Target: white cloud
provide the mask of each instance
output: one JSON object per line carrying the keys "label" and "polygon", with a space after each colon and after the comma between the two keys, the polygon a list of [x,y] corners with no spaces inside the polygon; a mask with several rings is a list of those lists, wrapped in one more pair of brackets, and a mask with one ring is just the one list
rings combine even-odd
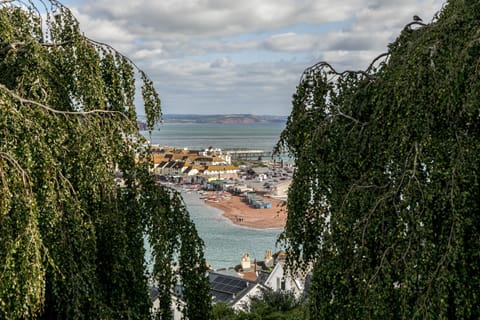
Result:
{"label": "white cloud", "polygon": [[327,60],[338,70],[366,68],[372,59],[387,48],[388,43],[394,40],[404,26],[411,21],[414,14],[421,16],[428,23],[435,12],[440,9],[443,1],[437,0],[347,0],[343,1],[309,0],[250,0],[236,1],[214,0],[141,0],[117,3],[105,0],[86,0],[75,4],[75,15],[80,19],[81,27],[89,37],[112,45],[130,57],[151,76],[160,92],[165,112],[233,113],[238,111],[253,112],[261,106],[265,113],[289,114],[291,98],[303,69],[320,60]]}
{"label": "white cloud", "polygon": [[144,48],[135,51],[132,57],[134,60],[138,60],[143,59],[153,58],[157,57],[157,58],[162,56],[164,52],[161,48],[155,49],[150,49]]}
{"label": "white cloud", "polygon": [[117,21],[125,27],[135,28],[137,34],[148,33],[165,34],[165,33],[196,36],[229,35],[244,32],[254,32],[260,30],[270,30],[299,23],[321,23],[344,20],[363,5],[361,0],[351,0],[343,4],[326,1],[304,0],[264,0],[260,2],[256,0],[230,1],[209,0],[195,1],[190,0],[168,1],[137,0],[130,4],[112,5],[112,1],[102,0],[87,1],[81,10],[89,14],[103,17],[107,19]]}
{"label": "white cloud", "polygon": [[287,33],[279,34],[272,36],[263,43],[264,47],[270,50],[275,51],[285,51],[289,52],[302,51],[309,51],[313,50],[318,49],[319,37],[312,34],[299,34],[291,32]]}

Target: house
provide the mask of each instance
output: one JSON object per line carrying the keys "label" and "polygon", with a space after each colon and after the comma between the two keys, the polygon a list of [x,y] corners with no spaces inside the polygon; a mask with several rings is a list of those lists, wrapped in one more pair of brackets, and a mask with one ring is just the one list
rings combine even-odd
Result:
{"label": "house", "polygon": [[306,276],[303,276],[300,272],[293,275],[288,271],[285,265],[286,261],[286,256],[285,252],[281,251],[272,256],[272,250],[266,250],[264,261],[251,261],[249,253],[243,253],[240,263],[233,269],[223,269],[215,271],[209,271],[210,290],[214,303],[222,302],[236,310],[246,310],[252,298],[262,295],[265,290],[292,292],[297,299],[303,295],[308,288],[308,285],[310,272],[306,272]]}
{"label": "house", "polygon": [[[221,149],[214,149],[211,147],[203,152],[184,149],[180,149],[169,147],[162,147],[155,144],[152,148],[152,153],[151,157],[153,165],[153,171],[159,178],[163,176],[185,181],[202,181],[208,179],[231,179],[238,178],[237,174],[238,168],[231,165],[230,159],[226,155],[222,153]],[[200,176],[200,178],[190,178],[193,176]],[[206,175],[205,179],[202,177]]]}
{"label": "house", "polygon": [[305,273],[300,272],[300,271],[293,274],[286,268],[286,260],[287,256],[285,252],[281,251],[272,256],[272,250],[266,250],[264,260],[257,262],[255,259],[254,263],[250,261],[250,257],[246,252],[242,256],[241,263],[236,267],[236,271],[244,278],[259,284],[274,291],[287,291],[291,292],[298,298],[305,293],[310,268],[309,267]]}
{"label": "house", "polygon": [[237,178],[238,168],[234,166],[227,166],[222,165],[218,166],[207,166],[204,171],[204,175],[211,176],[215,178]]}
{"label": "house", "polygon": [[253,296],[260,296],[263,285],[237,276],[212,271],[209,272],[210,290],[214,303],[223,302],[236,310],[244,310]]}
{"label": "house", "polygon": [[193,164],[196,165],[208,166],[212,164],[213,157],[197,157],[193,160]]}
{"label": "house", "polygon": [[162,169],[162,174],[165,175],[172,176],[173,174],[174,169],[173,168],[176,164],[176,162],[174,161],[169,161]]}
{"label": "house", "polygon": [[248,310],[248,307],[253,297],[258,297],[262,295],[263,290],[269,290],[262,285],[263,284],[256,283],[255,285],[249,288],[249,289],[242,292],[238,295],[236,300],[231,305],[231,307],[235,310],[240,311],[244,311]]}
{"label": "house", "polygon": [[171,161],[175,163],[174,164],[171,168],[171,171],[170,175],[177,176],[181,175],[183,170],[185,170],[184,167],[185,163],[181,161]]}
{"label": "house", "polygon": [[[270,288],[274,291],[288,291],[293,293],[296,298],[298,298],[306,293],[307,287],[309,285],[305,284],[309,281],[309,276],[311,273],[312,266],[309,266],[306,271],[299,271],[293,274],[286,268],[286,252],[280,251],[275,256],[273,269],[268,274],[264,273],[262,277],[259,277],[258,282],[262,283],[266,287]],[[271,260],[265,264],[271,265]],[[268,250],[266,255],[268,255]],[[271,258],[271,251],[270,256]]]}
{"label": "house", "polygon": [[209,157],[215,157],[220,158],[228,164],[231,164],[231,157],[229,154],[225,154],[220,148],[214,148],[210,146],[210,147],[206,149],[202,152],[199,152],[199,155]]}
{"label": "house", "polygon": [[154,173],[158,175],[163,175],[164,170],[165,166],[169,163],[166,161],[161,161],[161,162],[154,164]]}
{"label": "house", "polygon": [[243,279],[238,276],[229,275],[213,271],[210,271],[208,275],[210,283],[210,291],[214,302],[223,302],[229,305],[233,304],[236,300],[238,295],[249,288],[254,286],[256,284],[254,282]]}
{"label": "house", "polygon": [[274,291],[289,291],[293,293],[297,298],[303,294],[304,290],[304,285],[302,280],[298,278],[292,276],[286,272],[284,262],[280,262],[275,265],[273,269],[265,280],[264,285]]}
{"label": "house", "polygon": [[215,156],[212,159],[212,165],[230,165],[230,162],[229,162],[225,159],[221,157]]}

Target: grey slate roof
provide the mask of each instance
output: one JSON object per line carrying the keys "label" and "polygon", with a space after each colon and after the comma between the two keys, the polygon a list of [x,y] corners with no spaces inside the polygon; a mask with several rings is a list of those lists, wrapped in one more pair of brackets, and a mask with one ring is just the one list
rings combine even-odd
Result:
{"label": "grey slate roof", "polygon": [[224,302],[228,304],[234,302],[238,297],[242,295],[243,291],[247,291],[256,284],[254,282],[250,281],[237,277],[214,272],[210,272],[209,275],[210,287],[210,291],[215,302]]}

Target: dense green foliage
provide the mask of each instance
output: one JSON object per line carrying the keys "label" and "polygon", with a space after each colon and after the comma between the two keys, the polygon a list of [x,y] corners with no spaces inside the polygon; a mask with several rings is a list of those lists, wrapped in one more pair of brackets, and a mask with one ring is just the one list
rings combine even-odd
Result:
{"label": "dense green foliage", "polygon": [[[208,319],[211,309],[202,243],[178,193],[156,184],[149,170],[149,151],[138,133],[134,103],[136,70],[143,83],[142,92],[150,130],[160,117],[160,101],[149,78],[129,60],[107,45],[94,42],[81,34],[77,21],[68,9],[54,0],[45,2],[31,1],[0,1],[0,319],[145,319],[150,316],[149,279],[160,288],[160,310],[157,316],[167,320],[170,315],[170,294],[179,277],[183,284],[186,303],[185,316],[190,319]],[[153,271],[148,273],[145,259],[145,239],[150,243]],[[120,173],[124,182],[122,186],[113,178]],[[173,263],[178,263],[180,272],[174,272]],[[40,12],[34,4],[42,5]]]}
{"label": "dense green foliage", "polygon": [[215,304],[213,311],[213,319],[224,320],[290,320],[307,319],[307,310],[300,300],[296,299],[292,292],[273,291],[265,289],[260,296],[252,297],[250,302],[245,307],[245,311],[235,311],[224,303]]}
{"label": "dense green foliage", "polygon": [[480,319],[480,67],[480,1],[450,0],[431,23],[426,25],[417,21],[408,24],[397,39],[389,45],[387,53],[377,58],[366,71],[337,73],[327,62],[306,69],[293,100],[293,109],[278,147],[287,149],[295,160],[297,168],[289,191],[287,224],[283,238],[289,248],[291,264],[311,262],[315,264],[310,295],[310,316],[318,319]]}

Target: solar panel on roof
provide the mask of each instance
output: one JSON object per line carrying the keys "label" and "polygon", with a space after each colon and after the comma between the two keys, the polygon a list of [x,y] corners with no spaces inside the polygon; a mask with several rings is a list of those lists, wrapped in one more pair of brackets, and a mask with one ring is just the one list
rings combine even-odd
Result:
{"label": "solar panel on roof", "polygon": [[214,295],[217,301],[221,301],[228,302],[232,297],[233,296],[226,294],[222,293],[218,293]]}
{"label": "solar panel on roof", "polygon": [[242,288],[246,287],[246,282],[242,281],[235,281],[230,284],[231,285],[235,287],[239,287]]}
{"label": "solar panel on roof", "polygon": [[219,284],[218,290],[225,292],[230,292],[230,290],[228,290],[228,286],[227,286],[223,284],[221,284],[220,286]]}
{"label": "solar panel on roof", "polygon": [[216,301],[222,301],[227,302],[234,298],[232,297],[237,294],[246,288],[248,283],[250,283],[245,280],[240,278],[236,278],[229,276],[227,276],[211,273],[209,275],[212,296],[214,296]]}

